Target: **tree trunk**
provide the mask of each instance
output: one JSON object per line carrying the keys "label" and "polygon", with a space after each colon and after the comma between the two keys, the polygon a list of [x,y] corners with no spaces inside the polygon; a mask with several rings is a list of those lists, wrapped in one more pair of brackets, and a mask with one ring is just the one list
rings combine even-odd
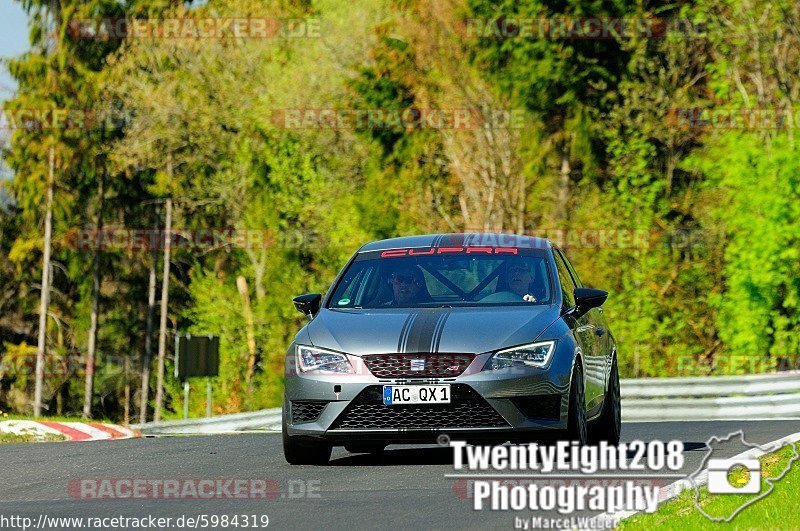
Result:
{"label": "tree trunk", "polygon": [[155,301],[158,254],[158,246],[151,237],[150,241],[153,246],[151,249],[151,263],[149,273],[148,296],[148,309],[144,352],[142,357],[141,370],[140,409],[139,417],[141,423],[147,422],[147,411],[149,395],[149,385],[152,355],[152,338],[154,326],[155,314]]}
{"label": "tree trunk", "polygon": [[64,406],[64,385],[60,386],[55,393],[56,403],[56,416],[63,416]]}
{"label": "tree trunk", "polygon": [[[101,271],[99,249],[94,249],[93,280],[90,323],[85,372],[86,370],[83,411],[83,418],[92,418],[91,412],[93,393],[93,385],[95,364],[99,306],[99,297],[101,277]],[[102,231],[103,225],[104,191],[104,169],[101,173],[98,185],[98,193],[99,201],[96,219],[96,227],[98,232]]]}
{"label": "tree trunk", "polygon": [[249,357],[246,375],[245,379],[246,383],[250,384],[254,372],[256,360],[256,343],[254,325],[254,319],[246,279],[242,276],[237,276],[237,288],[242,298],[243,308],[243,313],[245,318],[247,341]]}
{"label": "tree trunk", "polygon": [[[163,270],[160,311],[160,320],[158,354],[156,401],[154,416],[154,421],[160,421],[164,398],[163,394],[166,348],[166,336],[170,263],[171,239],[172,207],[172,202],[171,198],[166,198],[166,213]],[[171,165],[169,174],[171,175]]]}
{"label": "tree trunk", "polygon": [[124,362],[124,417],[123,422],[126,426],[130,424],[131,397],[130,370],[130,358],[126,355]]}
{"label": "tree trunk", "polygon": [[568,217],[568,201],[570,189],[570,176],[571,168],[569,159],[566,150],[562,153],[561,160],[561,165],[558,182],[557,197],[557,203],[556,222],[562,225],[566,224]]}
{"label": "tree trunk", "polygon": [[40,417],[42,410],[42,400],[44,377],[44,370],[46,350],[46,329],[47,311],[49,302],[51,249],[52,231],[52,213],[55,155],[54,146],[51,146],[49,152],[49,169],[46,196],[45,230],[44,241],[39,324],[35,381],[34,408],[34,417]]}

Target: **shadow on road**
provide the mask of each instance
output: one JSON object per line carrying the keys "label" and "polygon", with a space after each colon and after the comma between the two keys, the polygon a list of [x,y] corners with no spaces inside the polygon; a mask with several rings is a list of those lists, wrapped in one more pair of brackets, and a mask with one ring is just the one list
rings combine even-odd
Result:
{"label": "shadow on road", "polygon": [[453,464],[453,451],[446,447],[421,447],[419,448],[400,448],[396,449],[388,448],[381,453],[373,454],[349,454],[339,457],[334,455],[329,464],[333,466],[373,466],[438,465]]}
{"label": "shadow on road", "polygon": [[[333,466],[377,466],[432,465],[444,465],[453,463],[453,451],[447,447],[420,447],[418,448],[389,448],[380,453],[370,454],[364,453],[356,454],[334,455],[329,463]],[[705,451],[707,448],[704,442],[691,442],[683,442],[683,452]],[[628,450],[627,459],[633,458],[636,452]],[[641,457],[646,457],[646,451]]]}

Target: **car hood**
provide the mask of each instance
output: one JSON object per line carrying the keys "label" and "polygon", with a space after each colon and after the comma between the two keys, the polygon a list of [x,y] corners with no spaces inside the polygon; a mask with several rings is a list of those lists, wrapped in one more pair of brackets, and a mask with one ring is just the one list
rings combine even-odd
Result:
{"label": "car hood", "polygon": [[408,352],[481,353],[527,343],[536,340],[547,327],[559,317],[558,308],[554,306],[532,305],[515,307],[347,310],[323,308],[307,326],[310,341],[314,346],[357,355]]}

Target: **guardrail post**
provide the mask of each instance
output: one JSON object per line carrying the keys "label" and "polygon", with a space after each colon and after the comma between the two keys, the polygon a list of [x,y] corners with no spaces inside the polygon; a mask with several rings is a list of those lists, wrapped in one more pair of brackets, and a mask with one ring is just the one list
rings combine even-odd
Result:
{"label": "guardrail post", "polygon": [[212,384],[211,379],[209,376],[207,379],[207,387],[206,392],[207,390],[206,403],[206,417],[211,419],[212,415]]}
{"label": "guardrail post", "polygon": [[189,404],[190,384],[188,378],[184,383],[184,419],[189,419]]}

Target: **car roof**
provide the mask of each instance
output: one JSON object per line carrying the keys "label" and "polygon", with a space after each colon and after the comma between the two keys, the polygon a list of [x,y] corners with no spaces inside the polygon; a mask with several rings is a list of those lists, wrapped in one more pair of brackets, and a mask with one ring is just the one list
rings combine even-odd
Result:
{"label": "car roof", "polygon": [[551,243],[545,238],[507,233],[440,233],[433,234],[405,236],[375,241],[365,244],[360,248],[359,252],[379,251],[392,249],[430,247],[461,247],[474,246],[531,248],[548,249],[552,247]]}

